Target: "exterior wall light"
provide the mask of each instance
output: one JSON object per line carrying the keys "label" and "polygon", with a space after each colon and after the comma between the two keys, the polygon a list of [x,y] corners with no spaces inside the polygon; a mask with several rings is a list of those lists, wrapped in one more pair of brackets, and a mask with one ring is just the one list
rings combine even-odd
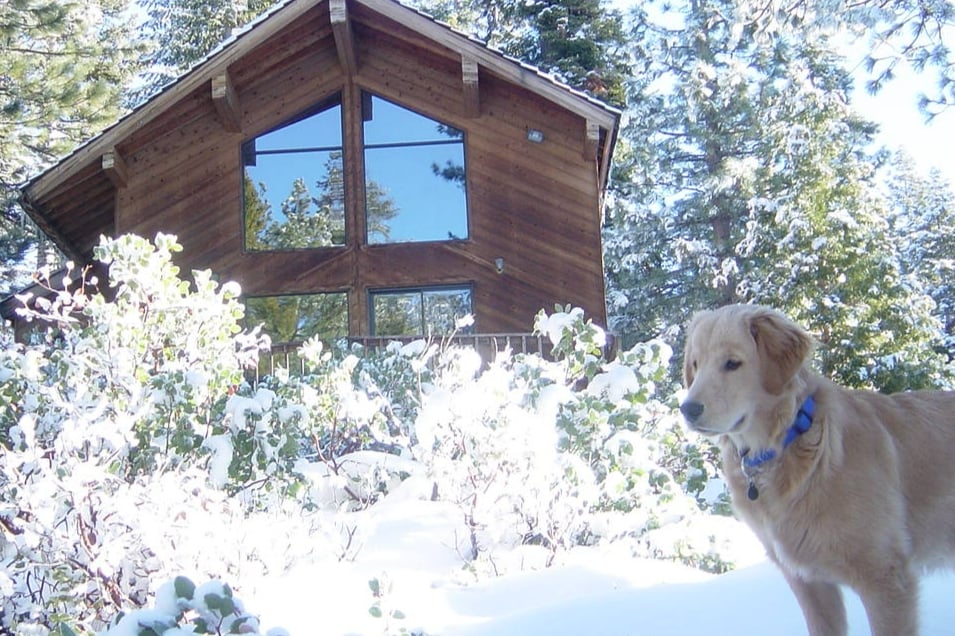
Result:
{"label": "exterior wall light", "polygon": [[498,257],[494,259],[495,269],[498,274],[503,274],[505,266],[505,261],[503,257]]}
{"label": "exterior wall light", "polygon": [[544,135],[543,131],[536,129],[531,128],[527,130],[527,139],[534,143],[542,143],[544,140]]}

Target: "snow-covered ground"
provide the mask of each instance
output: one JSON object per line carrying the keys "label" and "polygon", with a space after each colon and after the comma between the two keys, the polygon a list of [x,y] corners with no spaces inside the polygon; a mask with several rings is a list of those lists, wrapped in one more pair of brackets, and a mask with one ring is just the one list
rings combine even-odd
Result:
{"label": "snow-covered ground", "polygon": [[[301,379],[277,377],[253,389],[235,390],[244,354],[257,359],[257,336],[236,333],[238,290],[197,274],[197,292],[186,296],[170,262],[175,239],[158,235],[155,248],[136,236],[102,244],[111,259],[110,274],[137,280],[109,303],[97,297],[84,304],[89,327],[46,345],[0,349],[0,425],[8,427],[0,460],[0,633],[21,636],[78,633],[136,636],[205,634],[204,625],[242,626],[272,636],[399,636],[667,635],[716,634],[784,636],[805,633],[801,614],[784,582],[745,527],[726,515],[713,447],[689,436],[664,389],[671,350],[664,341],[643,342],[608,362],[597,356],[605,335],[576,309],[539,317],[538,326],[564,354],[558,360],[502,355],[485,368],[474,350],[415,343],[390,347],[379,357],[334,356],[315,340],[300,350],[316,371]],[[955,635],[955,576],[937,573],[928,579],[922,596],[924,636]],[[869,633],[860,602],[847,593],[853,635]],[[57,295],[64,324],[70,324],[73,295]],[[686,565],[700,564],[737,567],[718,577]],[[108,632],[98,632],[119,605],[127,610]],[[169,357],[143,362],[143,350]]]}
{"label": "snow-covered ground", "polygon": [[[530,569],[476,582],[463,569],[458,551],[459,521],[454,508],[441,502],[401,501],[374,507],[363,521],[361,544],[351,561],[301,563],[288,574],[241,593],[248,609],[262,616],[263,627],[282,626],[293,636],[395,634],[402,628],[441,636],[581,636],[684,636],[692,634],[733,634],[737,636],[798,636],[806,633],[799,607],[776,567],[761,557],[761,549],[745,527],[739,524],[740,546],[751,551],[749,564],[727,574],[714,575],[669,562],[633,558],[619,549],[578,548],[563,556],[561,563],[545,569]],[[921,601],[923,636],[955,636],[955,575],[940,571],[924,578]],[[847,590],[845,596],[852,635],[868,635],[868,625],[859,597]],[[381,606],[385,613],[398,609],[405,617],[399,620],[373,617],[368,610],[374,602],[367,582],[375,577],[383,584]],[[503,569],[524,558],[526,567],[541,560],[540,548],[526,548],[500,557]]]}

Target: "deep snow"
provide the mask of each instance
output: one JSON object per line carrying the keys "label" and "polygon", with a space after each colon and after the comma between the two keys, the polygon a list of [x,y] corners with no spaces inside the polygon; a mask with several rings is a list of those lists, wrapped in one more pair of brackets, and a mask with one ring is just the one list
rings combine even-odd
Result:
{"label": "deep snow", "polygon": [[[502,569],[517,568],[520,559],[528,569],[476,582],[462,567],[459,519],[454,507],[442,502],[402,500],[375,505],[362,521],[361,547],[352,561],[300,564],[289,574],[264,583],[258,590],[243,592],[247,608],[261,615],[264,627],[283,626],[294,636],[397,634],[400,628],[445,636],[581,636],[683,636],[691,634],[732,634],[736,636],[794,636],[806,634],[800,610],[779,571],[763,557],[757,542],[742,524],[738,524],[742,560],[749,563],[727,574],[714,575],[674,563],[629,557],[621,546],[602,549],[578,548],[564,555],[560,564],[544,569],[530,569],[542,559],[541,549],[524,547],[498,556]],[[940,571],[924,578],[921,601],[923,636],[955,636],[955,575]],[[399,609],[406,617],[402,620],[375,619],[367,612],[373,601],[367,581],[376,577],[393,585],[382,601],[384,610]],[[845,595],[852,635],[868,635],[868,626],[860,600],[849,590]]]}

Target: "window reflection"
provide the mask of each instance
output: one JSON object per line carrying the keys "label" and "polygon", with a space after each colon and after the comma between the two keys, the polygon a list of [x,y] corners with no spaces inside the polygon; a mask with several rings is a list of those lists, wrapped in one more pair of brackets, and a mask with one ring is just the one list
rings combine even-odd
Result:
{"label": "window reflection", "polygon": [[467,239],[468,235],[464,164],[464,136],[462,131],[425,117],[376,96],[365,94],[363,98],[364,148],[366,193],[367,242],[371,244],[423,241]]}
{"label": "window reflection", "polygon": [[316,336],[324,340],[333,340],[347,336],[348,330],[347,294],[343,292],[329,293],[252,297],[246,298],[246,324],[251,328],[261,324],[264,333],[270,336],[274,344],[283,343],[297,343]]}
{"label": "window reflection", "polygon": [[344,180],[341,98],[337,96],[290,123],[243,144],[245,245],[247,250],[274,250],[338,246],[345,245]]}
{"label": "window reflection", "polygon": [[[471,290],[466,287],[435,288],[374,291],[370,293],[372,321],[371,329],[373,335],[384,336],[436,336],[447,335],[455,331],[456,321],[472,312],[471,301]],[[470,327],[461,331],[470,334]]]}

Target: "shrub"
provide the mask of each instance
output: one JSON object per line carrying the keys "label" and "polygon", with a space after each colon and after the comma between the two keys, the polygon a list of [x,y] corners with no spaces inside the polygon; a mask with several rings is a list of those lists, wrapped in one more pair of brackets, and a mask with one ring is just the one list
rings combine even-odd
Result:
{"label": "shrub", "polygon": [[[0,355],[0,623],[7,631],[29,625],[88,633],[108,627],[113,630],[158,593],[157,611],[169,605],[157,583],[179,575],[235,581],[239,591],[304,559],[348,560],[360,550],[360,511],[376,505],[412,477],[422,497],[456,505],[466,535],[461,542],[461,565],[475,577],[536,563],[545,567],[576,546],[622,541],[636,555],[675,559],[713,570],[728,568],[721,537],[700,536],[698,521],[711,512],[725,512],[725,497],[715,475],[713,447],[687,437],[666,394],[670,348],[662,341],[645,342],[606,360],[603,332],[570,306],[537,316],[536,328],[553,343],[552,358],[502,351],[492,360],[481,360],[475,350],[433,342],[393,343],[380,352],[312,340],[302,348],[306,374],[281,372],[253,386],[244,379],[268,339],[241,328],[243,309],[236,284],[219,285],[208,272],[193,272],[191,284],[181,279],[171,256],[180,249],[173,237],[158,235],[154,244],[134,236],[102,241],[95,254],[108,265],[111,300],[81,285],[54,291],[23,315],[49,325],[30,346],[5,342]],[[199,608],[182,606],[184,612],[135,629],[198,629]],[[220,601],[220,619],[246,615]],[[255,543],[257,528],[268,528],[271,541]]]}

